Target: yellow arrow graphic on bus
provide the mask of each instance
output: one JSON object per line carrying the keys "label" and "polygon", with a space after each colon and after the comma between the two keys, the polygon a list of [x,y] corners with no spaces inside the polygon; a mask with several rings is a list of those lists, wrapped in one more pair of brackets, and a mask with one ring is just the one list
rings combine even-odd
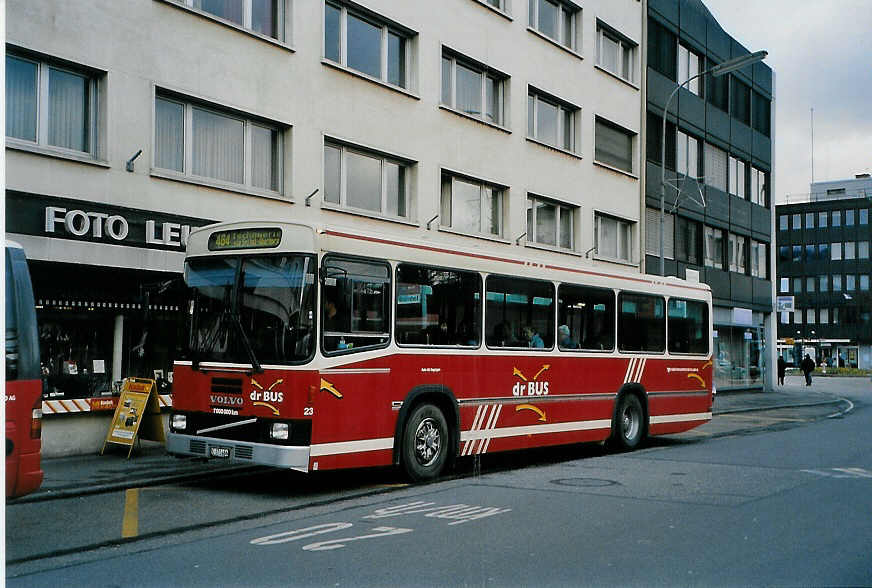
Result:
{"label": "yellow arrow graphic on bus", "polygon": [[527,404],[517,405],[514,411],[518,412],[522,410],[530,410],[538,414],[540,418],[538,420],[542,422],[546,422],[547,420],[545,412],[533,405]]}
{"label": "yellow arrow graphic on bus", "polygon": [[[283,379],[278,379],[265,390],[272,391],[275,386],[283,382]],[[253,378],[251,378],[251,383],[256,387],[261,390],[264,390],[264,387],[260,384]]]}
{"label": "yellow arrow graphic on bus", "polygon": [[528,381],[527,379],[521,371],[517,368],[513,368],[513,376],[517,376],[521,379],[526,382]]}
{"label": "yellow arrow graphic on bus", "polygon": [[689,378],[693,378],[699,381],[700,385],[702,388],[706,388],[706,383],[704,379],[699,375],[695,373],[690,373],[686,375]]}
{"label": "yellow arrow graphic on bus", "polygon": [[540,374],[545,371],[549,369],[550,369],[550,364],[543,364],[542,368],[539,370],[533,378],[533,380],[537,380]]}
{"label": "yellow arrow graphic on bus", "polygon": [[320,383],[320,390],[325,390],[329,392],[339,399],[343,398],[343,395],[337,390],[335,388],[332,384],[325,379],[321,378]]}
{"label": "yellow arrow graphic on bus", "polygon": [[268,403],[259,401],[256,401],[252,403],[255,406],[263,406],[268,408],[272,410],[275,416],[279,416],[280,413],[278,409],[277,409],[272,405]]}
{"label": "yellow arrow graphic on bus", "polygon": [[702,369],[704,369],[713,365],[713,362],[710,360],[703,364]]}

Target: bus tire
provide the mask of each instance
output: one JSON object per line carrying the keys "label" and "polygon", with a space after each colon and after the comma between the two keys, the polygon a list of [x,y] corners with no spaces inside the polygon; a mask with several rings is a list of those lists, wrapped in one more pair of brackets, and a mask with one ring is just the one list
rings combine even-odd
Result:
{"label": "bus tire", "polygon": [[640,445],[645,435],[645,414],[638,396],[632,393],[626,393],[619,396],[613,429],[612,443],[618,450],[627,451],[635,449]]}
{"label": "bus tire", "polygon": [[430,481],[438,477],[446,465],[449,449],[449,435],[447,422],[444,415],[440,409],[430,403],[423,403],[414,408],[407,421],[403,432],[401,462],[406,473],[414,482],[425,482]]}

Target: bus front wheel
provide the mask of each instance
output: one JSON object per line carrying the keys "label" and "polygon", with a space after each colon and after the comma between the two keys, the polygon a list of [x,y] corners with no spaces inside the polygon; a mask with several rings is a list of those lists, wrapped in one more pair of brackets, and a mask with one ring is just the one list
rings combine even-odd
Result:
{"label": "bus front wheel", "polygon": [[432,480],[439,476],[447,461],[449,446],[448,426],[444,414],[435,406],[431,404],[421,404],[414,409],[408,419],[403,433],[402,452],[402,463],[405,471],[410,478],[418,483]]}
{"label": "bus front wheel", "polygon": [[618,408],[615,414],[615,420],[612,439],[613,443],[618,450],[627,451],[632,450],[639,446],[644,436],[645,431],[644,412],[639,398],[635,394],[628,393],[621,395],[618,401]]}

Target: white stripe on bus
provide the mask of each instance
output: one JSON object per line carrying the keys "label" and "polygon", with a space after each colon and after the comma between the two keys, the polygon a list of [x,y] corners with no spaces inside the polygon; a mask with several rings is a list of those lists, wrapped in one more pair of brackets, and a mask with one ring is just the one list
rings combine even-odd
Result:
{"label": "white stripe on bus", "polygon": [[708,420],[712,420],[712,415],[711,411],[706,413],[687,413],[656,416],[652,416],[648,419],[650,424],[660,424],[695,421]]}

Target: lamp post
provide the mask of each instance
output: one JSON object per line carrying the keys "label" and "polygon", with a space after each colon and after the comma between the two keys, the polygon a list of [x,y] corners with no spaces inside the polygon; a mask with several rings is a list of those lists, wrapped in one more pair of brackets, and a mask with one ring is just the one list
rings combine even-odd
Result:
{"label": "lamp post", "polygon": [[735,70],[765,59],[769,52],[761,50],[747,55],[731,59],[692,76],[677,85],[669,96],[664,109],[661,136],[661,175],[660,190],[659,241],[660,275],[665,276],[664,241],[665,203],[665,168],[666,124],[670,102],[680,88],[694,79],[710,74],[714,77],[718,77]]}

